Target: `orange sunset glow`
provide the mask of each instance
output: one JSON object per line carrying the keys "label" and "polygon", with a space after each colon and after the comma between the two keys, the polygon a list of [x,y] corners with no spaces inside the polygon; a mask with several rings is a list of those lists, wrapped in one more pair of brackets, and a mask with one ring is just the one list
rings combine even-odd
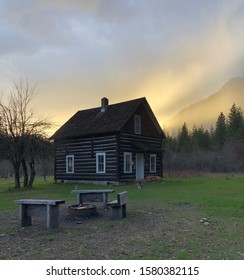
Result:
{"label": "orange sunset glow", "polygon": [[0,49],[0,63],[1,91],[3,96],[7,97],[14,79],[21,77],[27,78],[30,84],[37,84],[38,92],[34,101],[34,106],[41,115],[50,116],[56,124],[56,128],[66,122],[76,111],[100,106],[101,97],[106,96],[111,104],[145,96],[163,128],[172,117],[183,108],[207,97],[218,90],[230,79],[244,74],[243,32],[244,18],[244,4],[242,0],[204,1],[167,1],[121,0],[111,1],[101,0],[79,1],[74,0],[50,1],[4,1],[0,3],[1,26],[0,31],[1,44]]}

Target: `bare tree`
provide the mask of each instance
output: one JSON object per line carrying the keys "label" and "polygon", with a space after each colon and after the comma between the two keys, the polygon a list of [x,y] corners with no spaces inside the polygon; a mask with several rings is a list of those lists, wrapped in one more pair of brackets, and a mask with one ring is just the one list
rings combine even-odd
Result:
{"label": "bare tree", "polygon": [[51,123],[47,118],[41,119],[37,118],[30,106],[36,92],[36,87],[29,85],[28,81],[24,82],[22,78],[17,82],[14,82],[12,91],[11,92],[7,104],[5,104],[1,97],[0,104],[0,145],[4,146],[5,156],[11,163],[14,169],[15,181],[15,187],[20,189],[20,169],[22,164],[24,177],[24,187],[31,187],[32,184],[29,185],[28,171],[26,163],[26,158],[31,154],[34,159],[35,153],[33,150],[34,145],[33,144],[34,140],[39,139],[46,139],[46,130],[51,127]]}

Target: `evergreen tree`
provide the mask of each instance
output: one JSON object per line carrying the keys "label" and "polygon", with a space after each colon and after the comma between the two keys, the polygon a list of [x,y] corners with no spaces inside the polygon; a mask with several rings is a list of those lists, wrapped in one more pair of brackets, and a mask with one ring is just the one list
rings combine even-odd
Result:
{"label": "evergreen tree", "polygon": [[193,127],[192,135],[192,139],[193,145],[195,148],[208,149],[210,148],[211,144],[211,136],[208,130],[204,130],[203,126],[201,126],[197,128],[195,124]]}
{"label": "evergreen tree", "polygon": [[211,145],[211,136],[208,130],[202,130],[202,132],[201,136],[199,140],[199,147],[206,150],[210,149]]}
{"label": "evergreen tree", "polygon": [[174,136],[170,136],[167,132],[166,134],[166,147],[169,151],[169,149],[173,151],[176,151],[177,149],[177,145],[178,147],[177,142],[177,138]]}
{"label": "evergreen tree", "polygon": [[183,150],[190,151],[191,149],[191,138],[189,132],[189,131],[185,122],[184,123],[179,133],[178,138],[178,148],[179,150]]}
{"label": "evergreen tree", "polygon": [[210,136],[211,144],[213,144],[215,135],[215,130],[213,125],[211,125],[210,130],[209,134],[210,132]]}
{"label": "evergreen tree", "polygon": [[215,133],[214,132],[215,137],[215,141],[217,145],[222,147],[224,144],[226,140],[227,134],[227,128],[225,115],[221,112],[217,119]]}
{"label": "evergreen tree", "polygon": [[191,143],[192,141],[192,148],[194,149],[198,147],[198,138],[197,140],[198,136],[198,130],[196,124],[194,124],[192,130],[191,136],[192,140]]}
{"label": "evergreen tree", "polygon": [[236,107],[235,103],[234,103],[231,108],[228,117],[228,122],[227,120],[228,126],[228,133],[231,138],[240,138],[244,123],[244,119],[242,110],[240,107]]}

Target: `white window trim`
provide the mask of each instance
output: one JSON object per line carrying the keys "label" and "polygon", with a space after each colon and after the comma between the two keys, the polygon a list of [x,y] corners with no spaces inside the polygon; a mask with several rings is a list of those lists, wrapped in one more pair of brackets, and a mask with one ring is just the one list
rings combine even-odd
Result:
{"label": "white window trim", "polygon": [[[67,155],[66,158],[66,173],[69,174],[74,174],[74,155]],[[72,166],[71,169],[73,170],[69,171],[69,167],[69,165],[68,167],[69,159],[70,157],[72,161]]]}
{"label": "white window trim", "polygon": [[135,115],[134,118],[134,130],[135,134],[141,134],[141,116],[139,115]]}
{"label": "white window trim", "polygon": [[[156,173],[156,154],[150,154],[150,173]],[[152,168],[152,161],[153,159],[155,169],[153,171]]]}
{"label": "white window trim", "polygon": [[[124,152],[124,173],[128,173],[126,174],[131,173],[132,173],[132,153],[128,152]],[[127,172],[126,167],[126,160],[127,156],[130,156],[130,168]]]}
{"label": "white window trim", "polygon": [[[99,174],[105,174],[106,172],[106,153],[104,152],[100,152],[96,153],[96,173]],[[98,166],[98,158],[99,156],[103,156],[103,164],[104,168],[103,171],[99,171]]]}

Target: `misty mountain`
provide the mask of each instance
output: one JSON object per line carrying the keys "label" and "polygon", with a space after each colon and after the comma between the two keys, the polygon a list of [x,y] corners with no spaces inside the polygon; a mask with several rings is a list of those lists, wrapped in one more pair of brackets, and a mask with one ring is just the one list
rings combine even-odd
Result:
{"label": "misty mountain", "polygon": [[195,123],[198,127],[202,125],[206,129],[211,127],[211,125],[215,126],[216,121],[220,113],[223,112],[227,118],[230,111],[231,106],[235,103],[239,107],[241,107],[244,111],[244,77],[236,77],[227,82],[219,91],[209,96],[209,97],[191,105],[183,109],[167,122],[166,122],[165,126],[167,131],[171,132],[175,131],[176,132],[180,129],[185,121],[190,131]]}

